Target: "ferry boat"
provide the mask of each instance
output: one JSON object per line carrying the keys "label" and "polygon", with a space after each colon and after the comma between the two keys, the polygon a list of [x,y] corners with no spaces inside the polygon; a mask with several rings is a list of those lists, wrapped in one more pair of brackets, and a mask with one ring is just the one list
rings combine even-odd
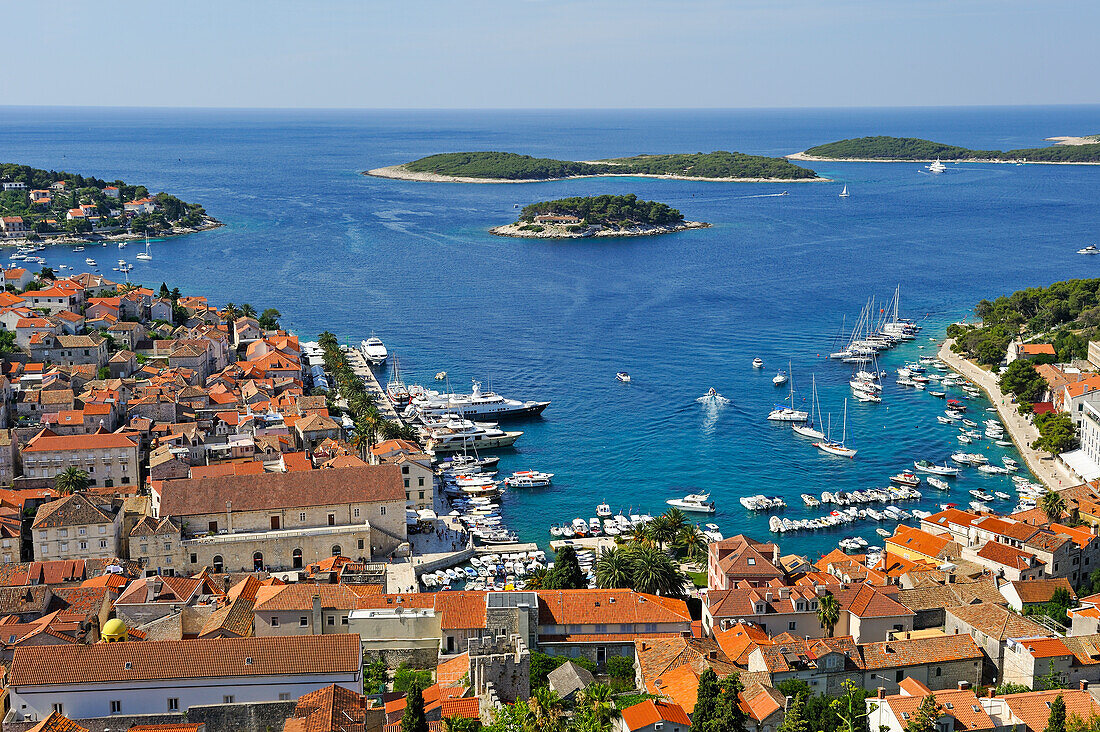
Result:
{"label": "ferry boat", "polygon": [[480,382],[474,379],[471,394],[443,394],[434,390],[422,390],[409,401],[421,417],[455,414],[468,418],[491,417],[495,419],[503,419],[533,417],[540,415],[550,403],[549,401],[520,401],[506,398],[492,391],[482,392]]}
{"label": "ferry boat", "polygon": [[459,452],[468,448],[481,449],[511,447],[523,433],[519,431],[503,431],[494,426],[474,423],[469,420],[455,418],[442,423],[434,422],[422,427],[422,434],[426,441],[426,448],[436,453]]}
{"label": "ferry boat", "polygon": [[716,507],[714,502],[709,500],[709,494],[689,494],[681,498],[668,499],[665,504],[685,511],[701,513],[716,513]]}
{"label": "ferry boat", "polygon": [[360,351],[368,362],[373,366],[381,366],[388,358],[388,352],[382,341],[372,334],[370,337],[362,341],[360,345]]}

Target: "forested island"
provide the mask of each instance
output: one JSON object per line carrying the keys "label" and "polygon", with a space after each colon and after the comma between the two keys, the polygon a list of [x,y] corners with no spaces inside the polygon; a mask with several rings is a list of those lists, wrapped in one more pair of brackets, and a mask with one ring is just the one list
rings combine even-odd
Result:
{"label": "forested island", "polygon": [[366,171],[368,175],[398,179],[437,182],[501,183],[543,181],[596,176],[643,176],[695,180],[732,181],[800,181],[821,180],[813,170],[795,165],[785,159],[722,151],[707,153],[644,155],[588,161],[570,161],[535,157],[513,153],[492,151],[447,153],[433,155],[400,165]]}
{"label": "forested island", "polygon": [[532,238],[582,238],[595,236],[612,237],[654,235],[710,226],[704,222],[686,222],[681,212],[660,202],[640,200],[633,194],[619,196],[607,195],[568,198],[534,203],[524,207],[515,223],[490,229],[496,235]]}
{"label": "forested island", "polygon": [[146,234],[167,235],[187,233],[216,227],[221,223],[208,216],[201,205],[186,202],[163,191],[152,195],[145,186],[128,184],[121,180],[110,181],[73,173],[41,170],[23,164],[0,164],[0,218],[3,240],[52,240],[84,241],[138,237]]}
{"label": "forested island", "polygon": [[917,138],[880,136],[874,136],[843,140],[816,146],[787,157],[794,160],[834,160],[900,162],[921,162],[935,160],[977,162],[1019,162],[1077,164],[1100,163],[1100,141],[1081,144],[1063,144],[1046,147],[1008,150],[977,150]]}

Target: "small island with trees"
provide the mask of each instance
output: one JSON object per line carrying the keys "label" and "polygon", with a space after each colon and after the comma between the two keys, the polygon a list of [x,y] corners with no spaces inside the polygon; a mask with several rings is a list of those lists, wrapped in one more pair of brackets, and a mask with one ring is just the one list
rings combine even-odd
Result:
{"label": "small island with trees", "polygon": [[930,162],[934,160],[966,162],[1001,163],[1100,164],[1100,140],[1088,138],[1056,138],[1061,142],[1048,147],[1007,150],[978,150],[916,138],[881,136],[873,136],[838,141],[812,147],[802,152],[786,156],[792,160],[809,161],[892,162]]}
{"label": "small island with trees", "polygon": [[196,232],[222,226],[220,222],[209,216],[201,205],[185,202],[163,191],[152,195],[145,186],[128,184],[120,180],[111,181],[65,172],[49,171],[11,163],[0,165],[0,243],[23,243],[27,241],[78,242],[131,239],[147,235],[170,236]]}
{"label": "small island with trees", "polygon": [[620,196],[608,195],[568,198],[529,204],[522,209],[519,220],[514,223],[490,229],[490,233],[502,236],[529,238],[571,238],[644,236],[662,234],[691,229],[709,227],[707,223],[686,221],[679,211],[659,202],[639,200],[634,194]]}
{"label": "small island with trees", "polygon": [[378,177],[428,182],[515,183],[603,176],[635,176],[673,179],[736,182],[786,182],[823,180],[813,170],[795,165],[783,158],[749,155],[735,152],[717,151],[709,153],[644,155],[588,161],[570,161],[535,157],[513,153],[492,151],[446,153],[433,155],[400,165],[369,170],[364,174]]}

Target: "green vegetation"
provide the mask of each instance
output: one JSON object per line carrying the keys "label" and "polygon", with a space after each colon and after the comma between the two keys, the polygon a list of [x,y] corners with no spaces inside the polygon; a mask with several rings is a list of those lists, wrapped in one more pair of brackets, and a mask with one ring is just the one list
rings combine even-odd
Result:
{"label": "green vegetation", "polygon": [[1046,726],[1044,732],[1066,732],[1066,708],[1063,696],[1060,693],[1050,704],[1050,712],[1048,716],[1048,721]]}
{"label": "green vegetation", "polygon": [[587,588],[587,580],[580,567],[576,551],[571,545],[566,545],[557,550],[554,567],[548,571],[540,584],[543,589],[553,590],[582,589]]}
{"label": "green vegetation", "polygon": [[682,223],[685,218],[679,211],[659,202],[639,200],[632,194],[619,196],[605,195],[586,197],[575,197],[529,204],[522,209],[520,220],[531,222],[539,215],[576,216],[588,225],[600,225],[610,228],[620,228],[637,225],[670,226]]}
{"label": "green vegetation", "polygon": [[380,660],[369,661],[364,664],[363,675],[363,686],[365,694],[374,694],[383,692],[388,679],[388,672],[386,664]]}
{"label": "green vegetation", "polygon": [[733,674],[719,682],[714,671],[708,668],[700,677],[696,704],[692,717],[691,732],[744,732],[746,728],[746,714],[740,707],[738,696],[744,689],[737,673]]}
{"label": "green vegetation", "polygon": [[[1029,288],[991,301],[983,299],[976,307],[976,313],[982,322],[980,326],[952,324],[946,334],[956,340],[953,349],[982,364],[997,364],[1004,359],[1009,343],[1015,338],[1026,339],[1043,335],[1049,336],[1059,356],[1054,360],[1062,361],[1087,356],[1087,342],[1100,337],[1100,278],[1061,281],[1046,287]],[[1041,363],[1045,359],[1032,359],[1033,363]]]}
{"label": "green vegetation", "polygon": [[429,670],[416,670],[409,667],[406,663],[401,663],[395,671],[394,675],[393,690],[396,692],[409,692],[415,687],[421,690],[431,685],[432,681],[432,672]]}
{"label": "green vegetation", "polygon": [[730,178],[774,178],[788,180],[811,179],[817,177],[813,170],[797,166],[782,158],[748,155],[735,152],[717,151],[712,153],[644,155],[587,162],[567,161],[502,152],[465,152],[436,154],[403,165],[408,171],[456,177],[511,180],[543,180],[582,176],[605,175],[671,175],[707,179]]}
{"label": "green vegetation", "polygon": [[1032,362],[1027,359],[1019,358],[1012,362],[999,377],[998,384],[1002,392],[1014,394],[1021,405],[1021,409],[1027,412],[1031,412],[1031,405],[1040,400],[1048,387],[1047,382],[1038,372]]}
{"label": "green vegetation", "polygon": [[[196,227],[203,223],[206,213],[202,206],[185,202],[176,197],[163,192],[152,195],[145,186],[127,184],[120,180],[110,181],[63,172],[48,171],[17,164],[0,164],[0,180],[25,183],[27,190],[0,191],[0,216],[21,216],[27,228],[35,234],[64,232],[83,233],[92,231],[92,222],[85,218],[67,220],[67,211],[82,205],[95,207],[91,215],[100,217],[97,226],[102,229],[130,229],[136,232],[157,232],[176,227]],[[124,202],[151,197],[157,206],[155,212],[138,214],[127,222],[123,207]],[[32,202],[30,195],[31,190],[49,190],[52,185],[62,181],[67,183],[65,190],[50,191],[49,202]],[[110,185],[119,189],[118,198],[105,194],[104,189]]]}
{"label": "green vegetation", "polygon": [[1078,603],[1074,601],[1069,591],[1064,588],[1058,588],[1052,595],[1051,600],[1046,604],[1026,606],[1023,610],[1023,616],[1045,616],[1065,627],[1070,626],[1070,620],[1068,616],[1068,609],[1076,607]]}
{"label": "green vegetation", "polygon": [[929,694],[922,699],[915,713],[904,728],[904,732],[938,732],[938,720],[944,713],[943,707],[938,704],[934,695]]}
{"label": "green vegetation", "polygon": [[904,160],[977,160],[1051,162],[1074,163],[1100,162],[1100,143],[1081,145],[1056,145],[1047,147],[1009,150],[975,150],[921,139],[885,136],[874,136],[837,141],[809,148],[804,153],[814,157],[835,159]]}
{"label": "green vegetation", "polygon": [[423,693],[424,685],[417,681],[408,689],[406,705],[401,723],[401,732],[428,732],[429,727],[426,719]]}
{"label": "green vegetation", "polygon": [[1070,415],[1064,412],[1049,412],[1035,416],[1034,422],[1039,432],[1039,438],[1034,441],[1032,445],[1033,449],[1044,450],[1053,456],[1076,448],[1079,443],[1076,428]]}

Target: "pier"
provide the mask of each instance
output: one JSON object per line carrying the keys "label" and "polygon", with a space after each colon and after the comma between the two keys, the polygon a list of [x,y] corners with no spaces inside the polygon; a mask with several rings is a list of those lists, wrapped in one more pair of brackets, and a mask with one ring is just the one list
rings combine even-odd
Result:
{"label": "pier", "polygon": [[340,346],[344,353],[352,370],[364,383],[368,391],[376,397],[378,410],[388,419],[395,421],[400,425],[405,423],[394,407],[387,394],[380,384],[369,364],[359,350],[350,346]]}
{"label": "pier", "polygon": [[1016,403],[1001,392],[995,375],[952,351],[953,339],[947,339],[941,347],[937,355],[954,370],[977,385],[986,395],[995,408],[1006,431],[1030,470],[1037,477],[1050,489],[1058,490],[1079,484],[1079,480],[1068,472],[1055,457],[1045,456],[1030,446],[1039,437],[1037,428],[1025,417],[1018,412]]}

